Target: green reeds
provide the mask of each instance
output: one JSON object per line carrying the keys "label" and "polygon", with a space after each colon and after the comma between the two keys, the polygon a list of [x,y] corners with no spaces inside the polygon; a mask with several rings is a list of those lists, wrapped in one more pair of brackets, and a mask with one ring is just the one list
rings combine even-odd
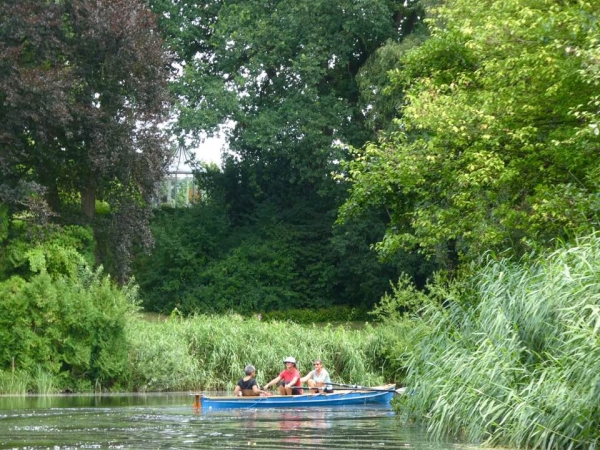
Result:
{"label": "green reeds", "polygon": [[410,418],[425,420],[434,435],[461,435],[471,441],[522,448],[559,449],[597,449],[600,444],[600,238],[596,235],[578,240],[576,245],[559,250],[536,261],[522,261],[519,265],[506,261],[489,261],[471,281],[477,299],[464,299],[446,303],[443,307],[427,306],[423,320],[429,331],[426,335],[413,336],[417,344],[410,360],[408,380],[413,394],[404,398],[401,408]]}
{"label": "green reeds", "polygon": [[57,383],[55,377],[38,366],[33,376],[24,371],[0,372],[0,395],[26,395],[30,393],[45,395],[53,394],[57,392]]}
{"label": "green reeds", "polygon": [[321,358],[335,381],[374,385],[382,383],[381,369],[382,361],[374,356],[382,345],[381,334],[368,325],[362,330],[349,330],[343,327],[326,327],[304,326],[289,322],[263,322],[254,318],[248,319],[235,314],[224,316],[198,316],[186,319],[173,319],[163,322],[134,321],[130,323],[127,332],[130,349],[130,363],[135,390],[176,390],[199,389],[205,390],[232,389],[239,378],[243,376],[244,367],[248,364],[257,366],[257,379],[261,385],[276,377],[284,369],[283,358],[291,354],[297,359],[300,372],[304,374],[313,369],[312,360]]}
{"label": "green reeds", "polygon": [[4,372],[0,371],[0,395],[27,395],[27,388],[31,380],[29,374],[23,371],[18,371]]}
{"label": "green reeds", "polygon": [[42,395],[47,395],[55,393],[57,390],[56,386],[55,377],[51,374],[44,370],[38,365],[33,381],[33,385],[35,386],[35,392]]}

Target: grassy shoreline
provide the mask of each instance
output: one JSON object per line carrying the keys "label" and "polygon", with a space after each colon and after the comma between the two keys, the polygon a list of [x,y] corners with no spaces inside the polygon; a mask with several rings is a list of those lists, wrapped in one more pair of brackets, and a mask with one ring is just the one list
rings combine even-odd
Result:
{"label": "grassy shoreline", "polygon": [[[231,390],[243,373],[244,366],[251,363],[257,367],[257,379],[261,384],[275,377],[283,368],[283,358],[292,354],[298,361],[298,367],[303,375],[312,369],[312,361],[317,358],[322,359],[335,382],[374,385],[389,381],[399,381],[402,371],[392,356],[392,348],[403,344],[402,337],[405,333],[398,333],[397,325],[375,326],[365,322],[360,328],[341,325],[303,325],[290,322],[263,322],[256,317],[247,318],[234,314],[222,316],[195,316],[187,318],[171,317],[164,320],[151,320],[141,315],[133,315],[127,322],[125,330],[128,352],[127,368],[121,380],[110,388],[110,392],[167,392],[193,390]],[[49,394],[60,392],[65,379],[39,371],[33,376],[25,372],[0,372],[0,394],[26,395],[30,393]],[[77,392],[101,392],[107,390],[99,383],[80,383]]]}

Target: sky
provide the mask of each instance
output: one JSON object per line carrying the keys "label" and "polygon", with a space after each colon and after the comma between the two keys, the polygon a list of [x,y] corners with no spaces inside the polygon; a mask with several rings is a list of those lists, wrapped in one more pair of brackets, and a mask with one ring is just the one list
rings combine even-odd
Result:
{"label": "sky", "polygon": [[196,158],[201,161],[214,163],[220,166],[221,155],[221,151],[222,147],[226,144],[226,139],[222,136],[216,137],[208,138],[195,150]]}
{"label": "sky", "polygon": [[227,141],[225,136],[227,135],[229,131],[233,129],[235,123],[231,121],[227,121],[219,126],[219,131],[212,137],[206,137],[204,134],[204,142],[194,151],[197,159],[201,161],[214,163],[220,166],[221,160],[221,155],[223,147],[227,147]]}

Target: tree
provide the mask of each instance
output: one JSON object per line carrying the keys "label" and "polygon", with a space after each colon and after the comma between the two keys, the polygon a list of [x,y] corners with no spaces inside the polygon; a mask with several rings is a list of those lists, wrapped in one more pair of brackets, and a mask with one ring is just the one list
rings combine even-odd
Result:
{"label": "tree", "polygon": [[[138,0],[67,0],[49,3],[32,0],[9,0],[0,4],[0,17],[4,17],[0,25],[0,170],[3,176],[1,192],[6,192],[2,199],[16,211],[25,198],[37,197],[31,189],[38,185],[51,209],[65,221],[81,220],[66,215],[79,202],[84,220],[93,221],[96,199],[110,202],[115,220],[109,233],[118,242],[116,246],[119,278],[126,277],[128,254],[135,236],[148,238],[144,209],[165,169],[169,150],[159,126],[165,119],[169,104],[167,84],[169,64],[156,28],[154,15]],[[8,194],[24,183],[31,183],[20,198]],[[139,222],[127,224],[119,218],[135,217]]]}
{"label": "tree", "polygon": [[342,209],[346,218],[374,206],[386,207],[391,217],[385,238],[377,246],[383,254],[393,253],[400,248],[420,250],[454,266],[456,256],[472,259],[489,249],[519,254],[537,244],[543,245],[575,228],[588,228],[597,222],[598,181],[599,169],[597,151],[599,145],[597,110],[600,92],[598,26],[593,5],[585,2],[552,2],[543,0],[473,1],[453,0],[436,9],[430,22],[431,38],[418,48],[408,51],[392,75],[389,90],[400,89],[407,92],[407,100],[394,127],[376,143],[365,146],[348,169],[347,176],[353,183],[351,196]]}
{"label": "tree", "polygon": [[[239,248],[231,248],[231,242],[225,243],[232,266],[246,260],[263,264],[268,272],[270,260],[257,258],[246,243],[253,242],[269,254],[281,247],[281,257],[293,266],[293,278],[281,270],[280,286],[286,286],[286,293],[280,293],[280,305],[313,306],[333,303],[373,303],[388,285],[387,274],[397,277],[396,269],[382,268],[370,251],[368,239],[373,235],[361,232],[358,238],[341,232],[333,243],[333,226],[338,208],[346,195],[347,185],[333,179],[332,174],[349,155],[342,144],[362,145],[374,136],[361,100],[357,77],[360,69],[374,52],[388,41],[398,42],[410,33],[418,22],[420,2],[399,0],[301,0],[293,2],[277,0],[212,1],[208,2],[150,0],[169,46],[184,69],[172,87],[178,99],[179,119],[176,130],[182,138],[198,139],[201,132],[209,132],[228,119],[233,125],[229,138],[230,153],[224,158],[223,177],[218,180],[232,227],[231,234],[240,237]],[[247,280],[253,278],[268,280],[256,283],[256,293],[273,281],[248,269],[246,274],[239,274],[237,286],[255,285]],[[353,269],[348,262],[341,271],[340,258],[346,258],[345,248],[358,249],[357,257],[370,262]],[[348,276],[368,279],[361,288],[352,290]],[[381,230],[380,217],[366,216],[372,230]],[[272,230],[267,236],[257,233],[262,229]],[[285,301],[290,297],[287,292],[295,293],[294,302]],[[288,230],[285,239],[280,236],[281,229]],[[215,279],[218,269],[205,278]],[[353,298],[346,295],[351,289]]]}
{"label": "tree", "polygon": [[281,191],[281,184],[316,190],[331,182],[329,175],[336,161],[345,156],[332,145],[338,140],[360,146],[372,135],[365,127],[355,78],[359,69],[374,51],[389,39],[398,40],[403,38],[398,29],[408,33],[414,21],[405,18],[417,16],[415,2],[381,0],[360,2],[345,0],[325,1],[303,0],[294,2],[245,0],[241,2],[215,1],[200,5],[191,1],[176,2],[152,0],[153,9],[162,17],[161,25],[171,49],[177,53],[184,68],[182,76],[175,85],[175,91],[180,97],[180,133],[193,136],[215,127],[229,118],[234,124],[229,144],[237,158],[255,166],[255,172],[263,177],[256,182],[265,196],[277,192],[284,197],[290,193]]}

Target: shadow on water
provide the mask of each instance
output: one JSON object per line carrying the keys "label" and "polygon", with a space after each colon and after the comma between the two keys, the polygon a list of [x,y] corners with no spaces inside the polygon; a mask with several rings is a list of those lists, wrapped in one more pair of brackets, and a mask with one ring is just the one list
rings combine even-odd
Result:
{"label": "shadow on water", "polygon": [[280,448],[284,447],[341,449],[378,448],[437,450],[464,450],[476,447],[453,442],[431,442],[422,428],[402,426],[389,407],[372,406],[268,410],[224,410],[205,412],[192,409],[192,399],[185,392],[168,394],[86,395],[35,397],[0,397],[0,449],[133,448],[231,448]]}

